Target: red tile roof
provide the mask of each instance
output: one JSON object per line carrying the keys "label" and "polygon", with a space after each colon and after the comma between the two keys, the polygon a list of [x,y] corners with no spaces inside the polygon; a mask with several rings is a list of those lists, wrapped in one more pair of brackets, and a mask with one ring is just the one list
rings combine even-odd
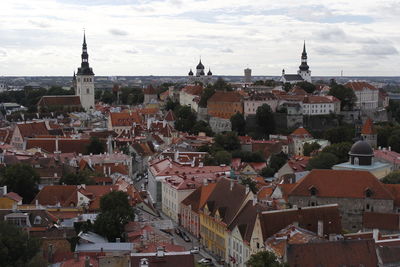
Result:
{"label": "red tile roof", "polygon": [[142,123],[142,118],[138,112],[136,111],[131,111],[129,112],[111,113],[109,114],[111,121],[112,126],[114,127],[127,126],[131,126],[135,123]]}
{"label": "red tile roof", "polygon": [[343,240],[341,241],[319,242],[313,243],[313,242],[305,244],[292,244],[288,246],[287,253],[287,259],[290,266],[320,266],[327,267],[350,266],[355,266],[374,267],[378,266],[378,262],[374,242],[373,240]]}
{"label": "red tile roof", "polygon": [[80,96],[68,95],[63,96],[59,95],[61,96],[42,96],[42,97],[37,104],[37,105],[42,106],[81,106]]}
{"label": "red tile roof", "polygon": [[392,230],[399,231],[400,229],[400,214],[394,213],[386,213],[368,212],[364,212],[363,217],[363,228],[371,229],[388,230]]}
{"label": "red tile roof", "polygon": [[394,199],[394,206],[396,207],[400,207],[400,184],[383,184],[386,189],[393,195]]}
{"label": "red tile roof", "polygon": [[393,196],[377,178],[368,171],[344,170],[318,170],[314,169],[300,181],[296,185],[289,194],[289,196],[310,196],[310,188],[314,187],[317,191],[317,197],[350,198],[365,198],[365,193],[368,188],[373,192],[371,198],[393,200]]}
{"label": "red tile roof", "polygon": [[157,93],[157,92],[151,84],[148,86],[148,87],[143,90],[144,95],[145,94],[152,95],[156,95]]}
{"label": "red tile roof", "polygon": [[18,194],[14,192],[10,192],[5,195],[4,196],[9,198],[17,202],[23,201],[22,200],[23,198]]}
{"label": "red tile roof", "polygon": [[189,85],[185,86],[182,90],[184,92],[191,95],[195,95],[199,96],[201,95],[203,91],[203,87],[199,85]]}
{"label": "red tile roof", "polygon": [[297,128],[293,133],[292,131],[291,135],[302,136],[311,136],[311,135],[305,128],[301,127]]}
{"label": "red tile roof", "polygon": [[369,117],[364,124],[362,128],[361,134],[367,134],[369,135],[376,134],[376,132],[374,128],[373,122]]}
{"label": "red tile roof", "polygon": [[45,122],[28,122],[26,123],[19,123],[16,125],[18,128],[23,138],[28,137],[33,137],[37,135],[49,135],[48,129],[47,128],[45,124]]}
{"label": "red tile roof", "polygon": [[62,153],[77,153],[86,154],[86,148],[90,143],[90,139],[83,139],[61,138],[29,138],[26,142],[26,149],[35,148],[40,148],[47,152],[52,153],[56,152],[56,142],[58,142],[58,150]]}
{"label": "red tile roof", "polygon": [[357,82],[349,82],[345,84],[345,88],[346,87],[353,89],[355,91],[360,91],[364,89],[375,90],[379,90],[376,87],[366,82],[361,82],[355,81]]}
{"label": "red tile roof", "polygon": [[240,102],[242,101],[242,97],[241,94],[235,91],[217,91],[208,99],[208,103],[213,102],[219,103],[230,102]]}

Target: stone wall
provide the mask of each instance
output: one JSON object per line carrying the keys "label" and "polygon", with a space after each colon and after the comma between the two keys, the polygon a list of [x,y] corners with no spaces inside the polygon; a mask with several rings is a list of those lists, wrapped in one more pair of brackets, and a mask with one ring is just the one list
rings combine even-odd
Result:
{"label": "stone wall", "polygon": [[229,119],[225,119],[216,117],[211,117],[209,121],[210,126],[215,133],[219,133],[227,131],[231,131],[231,123]]}

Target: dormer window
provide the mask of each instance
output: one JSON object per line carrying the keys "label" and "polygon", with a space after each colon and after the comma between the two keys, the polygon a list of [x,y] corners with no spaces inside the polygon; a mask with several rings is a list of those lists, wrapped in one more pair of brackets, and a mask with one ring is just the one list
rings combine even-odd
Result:
{"label": "dormer window", "polygon": [[311,197],[312,196],[316,196],[317,192],[317,190],[313,185],[312,188],[311,186],[309,190],[310,192]]}
{"label": "dormer window", "polygon": [[365,194],[366,198],[368,198],[372,197],[373,193],[371,189],[369,189],[369,188],[365,190]]}
{"label": "dormer window", "polygon": [[37,225],[37,224],[41,224],[41,222],[42,218],[40,216],[36,216],[34,220],[34,224]]}

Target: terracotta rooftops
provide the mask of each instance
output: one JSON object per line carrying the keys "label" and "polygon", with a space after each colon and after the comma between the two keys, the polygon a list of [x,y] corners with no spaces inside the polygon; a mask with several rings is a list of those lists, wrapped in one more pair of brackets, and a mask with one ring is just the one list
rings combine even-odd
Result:
{"label": "terracotta rooftops", "polygon": [[239,102],[243,99],[242,98],[241,94],[235,91],[216,91],[208,100],[208,102]]}
{"label": "terracotta rooftops", "polygon": [[46,126],[44,121],[40,121],[42,122],[31,122],[21,123],[17,123],[17,126],[20,132],[22,137],[33,137],[37,135],[49,135],[49,132]]}
{"label": "terracotta rooftops", "polygon": [[39,100],[38,105],[45,106],[80,106],[81,104],[80,98],[79,96],[71,95],[61,95],[57,96],[44,96]]}
{"label": "terracotta rooftops", "polygon": [[201,95],[203,91],[203,87],[199,85],[189,85],[185,86],[182,90],[184,92],[191,95],[195,95],[199,96]]}
{"label": "terracotta rooftops", "polygon": [[131,112],[126,112],[112,113],[112,112],[108,115],[110,115],[111,123],[113,127],[124,126],[131,126],[135,123],[140,123],[142,122],[142,118],[138,112],[136,111],[129,111]]}
{"label": "terracotta rooftops", "polygon": [[371,190],[371,194],[370,198],[375,199],[383,199],[394,200],[393,196],[377,178],[368,171],[344,170],[320,170],[314,169],[300,181],[296,185],[289,194],[289,196],[311,196],[312,188],[315,188],[317,197],[349,198],[365,198],[367,190]]}
{"label": "terracotta rooftops", "polygon": [[372,90],[379,90],[376,87],[366,82],[356,81],[352,82],[349,82],[345,84],[345,88],[346,87],[353,89],[355,91],[361,91],[365,89]]}
{"label": "terracotta rooftops", "polygon": [[369,135],[376,134],[376,132],[374,128],[373,122],[369,117],[364,124],[362,128],[361,134],[367,134]]}
{"label": "terracotta rooftops", "polygon": [[298,128],[294,131],[291,133],[291,135],[296,136],[310,136],[311,138],[311,134],[305,129],[306,128],[300,127]]}
{"label": "terracotta rooftops", "polygon": [[209,183],[206,185],[204,185],[198,188],[188,196],[182,201],[182,205],[191,206],[192,211],[196,212],[200,211],[198,210],[203,207],[203,206],[206,202],[209,196],[213,191],[216,185],[216,183]]}

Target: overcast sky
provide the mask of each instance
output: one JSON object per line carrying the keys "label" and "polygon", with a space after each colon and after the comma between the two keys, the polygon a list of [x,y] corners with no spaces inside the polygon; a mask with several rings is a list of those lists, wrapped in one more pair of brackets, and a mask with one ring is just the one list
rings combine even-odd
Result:
{"label": "overcast sky", "polygon": [[0,8],[0,75],[71,75],[80,63],[83,27],[86,31],[90,64],[96,75],[186,75],[191,67],[195,69],[200,56],[206,68],[210,67],[215,75],[243,75],[243,68],[252,68],[254,75],[280,75],[283,68],[289,73],[295,73],[299,66],[303,40],[306,40],[309,63],[312,75],[339,75],[341,70],[347,75],[376,75],[398,76],[400,72],[400,0],[385,1],[369,0],[358,1],[304,0],[300,1],[274,0],[168,0],[162,1],[132,0],[2,0]]}

